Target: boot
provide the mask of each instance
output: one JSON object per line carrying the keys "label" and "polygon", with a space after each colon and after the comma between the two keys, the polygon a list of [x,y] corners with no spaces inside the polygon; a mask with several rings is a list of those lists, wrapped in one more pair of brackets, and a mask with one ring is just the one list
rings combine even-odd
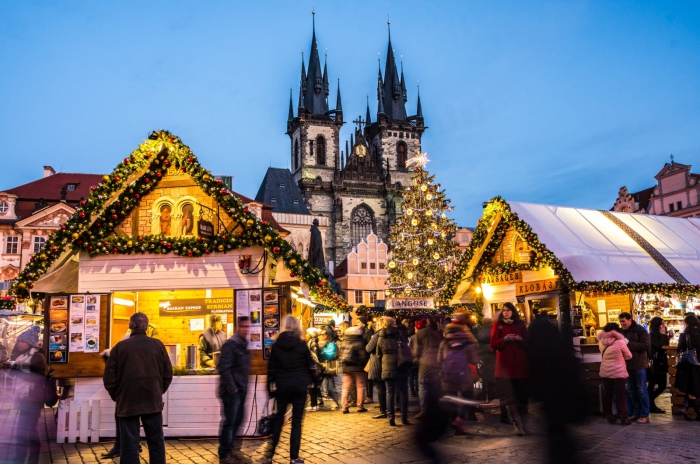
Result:
{"label": "boot", "polygon": [[506,424],[510,424],[511,422],[506,406],[502,405],[500,407],[501,414],[500,412],[500,422]]}
{"label": "boot", "polygon": [[509,413],[513,423],[514,431],[517,436],[524,436],[526,432],[525,431],[523,422],[516,405],[512,405],[507,407]]}
{"label": "boot", "polygon": [[[686,409],[692,408],[695,412],[696,416],[695,418],[696,420],[700,420],[700,404],[699,400],[696,398],[694,399],[689,399],[688,402],[688,408]],[[692,418],[690,418],[686,417],[687,420],[692,420]]]}

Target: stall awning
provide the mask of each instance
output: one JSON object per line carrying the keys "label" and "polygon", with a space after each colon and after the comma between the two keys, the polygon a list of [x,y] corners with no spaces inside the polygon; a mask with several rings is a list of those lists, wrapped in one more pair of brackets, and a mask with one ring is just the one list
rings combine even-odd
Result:
{"label": "stall awning", "polygon": [[71,258],[53,272],[45,275],[35,282],[31,293],[78,293],[79,269],[78,254],[74,254]]}
{"label": "stall awning", "polygon": [[[676,283],[676,279],[659,264],[658,254],[669,263],[691,284],[700,286],[700,219],[692,219],[664,217],[640,214],[616,213],[586,209],[516,202],[508,202],[512,211],[528,224],[538,236],[571,273],[575,281],[620,281],[627,282]],[[639,244],[639,238],[633,239],[635,233],[647,243],[646,249]],[[649,251],[650,244],[654,253],[658,252],[656,260]]]}

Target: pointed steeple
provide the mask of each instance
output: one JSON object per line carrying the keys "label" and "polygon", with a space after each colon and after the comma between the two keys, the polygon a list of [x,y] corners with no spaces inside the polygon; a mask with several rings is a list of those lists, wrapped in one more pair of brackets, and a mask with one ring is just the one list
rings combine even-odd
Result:
{"label": "pointed steeple", "polygon": [[381,68],[381,62],[379,58],[378,59],[379,66],[377,91],[378,107],[377,114],[385,114],[384,105],[384,95],[383,90],[384,86],[382,77]]}
{"label": "pointed steeple", "polygon": [[301,64],[300,83],[300,87],[298,104],[298,108],[301,109],[304,107],[304,98],[306,91],[306,73],[304,61],[304,53],[302,49],[302,60]]}
{"label": "pointed steeple", "polygon": [[417,112],[416,114],[417,118],[423,119],[422,106],[421,107],[420,92],[420,88],[418,85],[417,96]]}
{"label": "pointed steeple", "polygon": [[339,79],[338,77],[337,97],[336,106],[335,110],[337,111],[335,112],[342,112],[342,106],[340,88]]}
{"label": "pointed steeple", "polygon": [[[389,39],[384,77],[383,96],[384,94],[384,111],[388,118],[396,120],[405,120],[407,116],[405,108],[405,88],[402,84],[402,79],[399,75],[395,60],[389,29]],[[390,29],[390,23],[388,20],[388,26]]]}
{"label": "pointed steeple", "polygon": [[367,96],[367,100],[366,119],[366,127],[370,125],[371,125],[371,115],[369,105],[368,94]]}
{"label": "pointed steeple", "polygon": [[328,103],[329,89],[329,85],[327,67],[327,50],[325,54],[325,55],[323,75],[323,89],[325,105],[325,111],[329,111]]}
{"label": "pointed steeple", "polygon": [[404,103],[407,102],[407,93],[405,83],[403,68],[403,58],[401,61],[401,75],[400,79],[402,92],[403,98]]}
{"label": "pointed steeple", "polygon": [[292,90],[290,87],[290,97],[289,104],[288,121],[290,121],[294,119],[293,105],[292,102]]}
{"label": "pointed steeple", "polygon": [[327,103],[326,101],[327,93],[324,88],[324,74],[321,68],[318,50],[318,45],[315,33],[315,10],[313,13],[313,24],[311,50],[308,68],[308,72],[306,76],[305,83],[304,107],[309,112],[313,114],[324,114],[327,110]]}

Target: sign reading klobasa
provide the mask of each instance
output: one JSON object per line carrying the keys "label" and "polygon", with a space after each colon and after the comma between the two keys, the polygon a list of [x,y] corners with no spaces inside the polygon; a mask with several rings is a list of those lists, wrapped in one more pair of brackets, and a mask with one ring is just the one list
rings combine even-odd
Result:
{"label": "sign reading klobasa", "polygon": [[435,309],[434,299],[430,298],[401,298],[399,299],[386,299],[386,310],[426,309]]}

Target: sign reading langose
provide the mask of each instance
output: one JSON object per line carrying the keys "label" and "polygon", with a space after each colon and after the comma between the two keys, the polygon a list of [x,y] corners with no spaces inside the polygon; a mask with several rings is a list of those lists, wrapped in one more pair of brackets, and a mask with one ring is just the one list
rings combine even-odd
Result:
{"label": "sign reading langose", "polygon": [[430,298],[401,298],[399,299],[386,299],[386,310],[413,309],[435,309],[434,299]]}

